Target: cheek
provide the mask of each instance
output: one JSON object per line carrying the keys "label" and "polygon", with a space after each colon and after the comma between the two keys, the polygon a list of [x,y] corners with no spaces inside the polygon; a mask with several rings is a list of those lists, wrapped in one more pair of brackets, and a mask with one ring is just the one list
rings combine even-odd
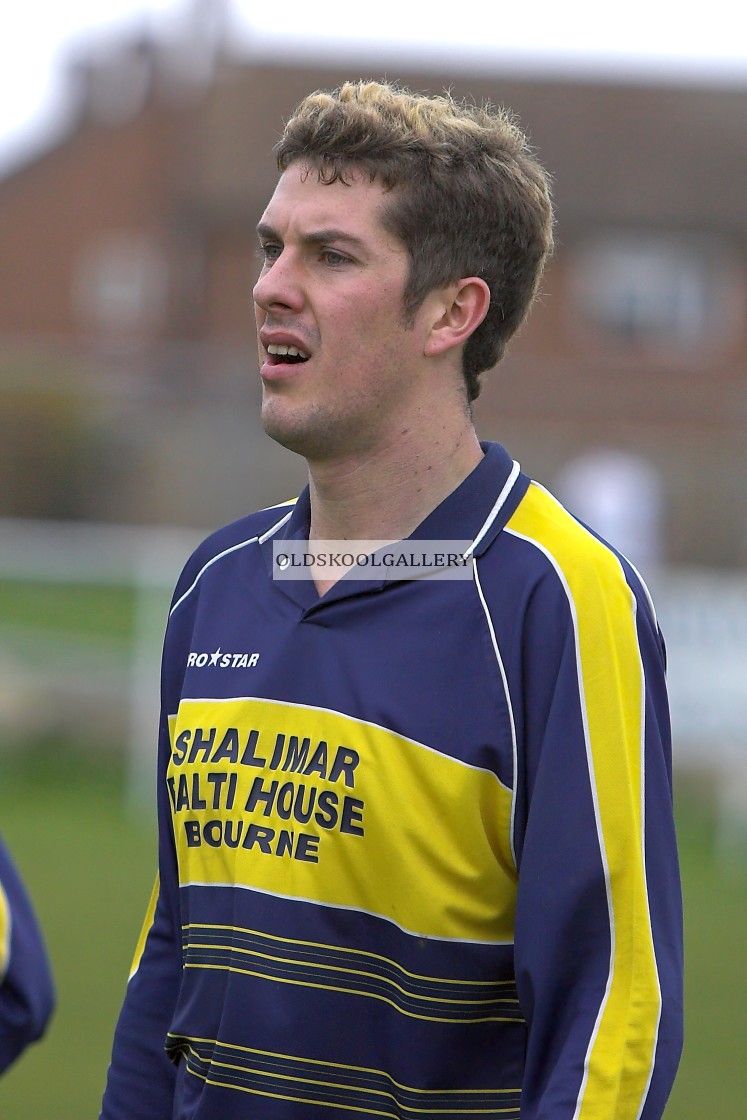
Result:
{"label": "cheek", "polygon": [[373,300],[369,297],[351,301],[342,309],[337,321],[341,338],[359,348],[365,345],[385,348],[390,345],[395,345],[403,330],[399,304],[385,297],[386,293],[377,293],[377,299]]}

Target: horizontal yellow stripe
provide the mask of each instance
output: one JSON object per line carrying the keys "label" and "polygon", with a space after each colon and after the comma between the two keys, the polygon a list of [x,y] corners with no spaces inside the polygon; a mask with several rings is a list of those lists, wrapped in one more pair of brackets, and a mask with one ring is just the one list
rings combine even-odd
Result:
{"label": "horizontal yellow stripe", "polygon": [[[252,1087],[238,1085],[233,1082],[203,1075],[190,1068],[190,1073],[201,1078],[206,1083],[216,1087],[227,1088],[271,1099],[322,1106],[328,1109],[335,1108],[371,1116],[388,1117],[393,1120],[403,1111],[409,1114],[431,1116],[453,1114],[454,1109],[441,1109],[430,1106],[422,1109],[396,1104],[396,1111],[366,1108],[342,1102],[333,1102],[326,1099],[307,1097],[302,1098],[288,1094],[274,1093]],[[469,1115],[501,1115],[510,1113],[519,1116],[519,1107],[501,1109],[489,1108],[474,1108],[469,1110]]]}
{"label": "horizontal yellow stripe", "polygon": [[[287,946],[289,950],[297,946],[309,959],[315,950],[325,953],[338,953],[350,958],[358,957],[380,962],[389,972],[417,981],[422,981],[429,985],[434,983],[462,988],[475,987],[497,987],[513,985],[515,980],[457,979],[412,972],[391,958],[352,946],[340,946],[319,942],[290,938],[229,924],[195,923],[185,923],[181,929],[186,933],[193,930],[225,932],[229,934],[244,934],[257,937],[267,942],[274,942],[281,946]],[[227,944],[234,945],[229,937]]]}
{"label": "horizontal yellow stripe", "polygon": [[[452,997],[428,994],[407,989],[390,978],[375,972],[349,968],[338,964],[329,964],[318,961],[313,964],[313,968],[328,973],[336,973],[388,985],[403,996],[414,1000],[421,1000],[428,1003],[451,1004],[461,1006],[466,1002],[456,996]],[[255,958],[259,961],[274,962],[280,969],[284,966],[299,969],[310,965],[290,958],[284,958],[261,952],[236,946],[216,946],[210,943],[190,942],[190,950],[201,949],[211,951],[217,956],[235,954],[248,958]],[[229,966],[218,962],[203,963],[196,961],[188,963],[186,967],[211,967],[215,968],[228,967],[232,971],[245,971],[249,974],[255,974],[248,968],[243,970],[236,965]],[[469,1001],[469,1006],[478,1006],[482,1004],[495,1004],[496,996],[487,998],[474,998]],[[502,1003],[519,1002],[507,997]],[[325,986],[315,981],[309,986]]]}
{"label": "horizontal yellow stripe", "polygon": [[[426,1095],[429,1091],[400,1082],[386,1071],[376,1068],[284,1054],[280,1052],[261,1049],[201,1036],[190,1036],[184,1039],[169,1032],[168,1037],[174,1041],[200,1044],[248,1055],[260,1060],[275,1061],[279,1063],[297,1062],[312,1067],[335,1070],[352,1074],[385,1079],[391,1084],[402,1091],[414,1094],[422,1093]],[[452,1093],[477,1094],[486,1090],[465,1088],[438,1090],[445,1095]],[[488,1090],[497,1094],[519,1093],[521,1088],[499,1088]],[[199,1051],[195,1048],[194,1053],[200,1056]]]}
{"label": "horizontal yellow stripe", "polygon": [[332,711],[251,698],[224,700],[183,700],[172,723],[172,757],[168,775],[181,883],[237,884],[289,897],[360,910],[387,918],[405,930],[422,935],[480,942],[512,941],[516,876],[509,844],[511,795],[493,773],[474,768],[377,725]]}
{"label": "horizontal yellow stripe", "polygon": [[[515,1016],[493,1014],[487,1015],[462,1017],[420,1013],[416,1013],[405,1008],[397,1001],[379,993],[350,988],[337,984],[316,982],[305,979],[297,979],[276,975],[272,975],[273,982],[317,990],[374,999],[391,1007],[406,1017],[428,1022],[477,1024],[491,1022],[518,1022]],[[232,974],[266,978],[266,972],[231,965],[215,964],[187,964],[183,968],[188,969],[215,971],[225,971]]]}
{"label": "horizontal yellow stripe", "polygon": [[[275,1055],[264,1054],[260,1051],[247,1051],[260,1059],[256,1068],[220,1059],[213,1053],[202,1055],[198,1049],[188,1045],[189,1056],[202,1065],[209,1064],[210,1073],[204,1073],[188,1061],[189,1071],[206,1082],[274,1099],[315,1103],[329,1107],[344,1108],[365,1114],[395,1117],[403,1112],[415,1115],[441,1115],[459,1113],[473,1115],[494,1115],[519,1112],[519,1105],[500,1108],[497,1102],[485,1108],[479,1098],[519,1095],[518,1089],[456,1089],[428,1090],[404,1085],[382,1071]],[[334,1081],[312,1076],[303,1077],[289,1071],[299,1065],[317,1066],[320,1071],[338,1069],[341,1074],[349,1073],[354,1076],[347,1081]],[[289,1084],[288,1092],[284,1093],[238,1083],[251,1077]],[[365,1094],[383,1099],[381,1108],[353,1104],[349,1097],[356,1094]],[[421,1099],[423,1107],[409,1104],[402,1100],[402,1094]],[[241,1047],[216,1043],[219,1050],[246,1050]],[[348,1095],[349,1101],[329,1099],[332,1093]],[[369,1083],[375,1079],[392,1086],[392,1090]],[[275,1063],[262,1065],[262,1056],[275,1058]],[[451,1106],[441,1106],[450,1096],[455,1100]],[[293,1095],[291,1087],[298,1084],[300,1093]],[[390,1101],[395,1111],[386,1108],[383,1100]],[[320,1092],[319,1098],[310,1098],[309,1092]],[[222,1080],[219,1074],[220,1070],[227,1071]],[[306,1087],[309,1091],[303,1095],[300,1090]],[[355,1074],[366,1075],[368,1082],[362,1078]],[[474,1103],[463,1104],[471,1098]],[[186,1041],[207,1041],[194,1039]]]}

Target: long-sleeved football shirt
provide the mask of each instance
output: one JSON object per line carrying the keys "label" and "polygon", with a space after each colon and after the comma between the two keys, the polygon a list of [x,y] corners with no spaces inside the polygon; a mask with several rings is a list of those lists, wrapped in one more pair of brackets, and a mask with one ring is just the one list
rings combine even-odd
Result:
{"label": "long-sleeved football shirt", "polygon": [[189,561],[176,589],[165,638],[158,784],[159,874],[118,1025],[102,1115],[105,1120],[358,1120],[362,1117],[529,1120],[657,1120],[678,1067],[682,1030],[681,904],[672,810],[670,745],[663,644],[649,596],[632,567],[526,476],[499,445],[486,445],[482,463],[423,522],[408,541],[471,541],[472,579],[404,579],[351,572],[320,597],[312,581],[274,579],[273,544],[309,538],[310,497],[245,518],[211,536]]}

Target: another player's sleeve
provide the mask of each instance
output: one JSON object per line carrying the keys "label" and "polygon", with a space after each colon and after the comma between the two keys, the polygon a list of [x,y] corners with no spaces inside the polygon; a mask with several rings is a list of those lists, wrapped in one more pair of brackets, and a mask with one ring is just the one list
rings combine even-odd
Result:
{"label": "another player's sleeve", "polygon": [[515,841],[519,871],[515,942],[517,985],[529,1028],[521,1120],[659,1120],[676,1073],[682,1042],[682,938],[680,888],[672,809],[670,737],[662,642],[650,604],[633,571],[583,529],[576,532],[524,518],[528,544],[540,542],[548,564],[526,607],[520,659],[522,675]]}
{"label": "another player's sleeve", "polygon": [[[159,871],[136,950],[131,973],[116,1029],[100,1120],[172,1120],[176,1068],[167,1056],[164,1046],[176,1003],[181,976],[181,943],[178,934],[178,890],[166,808],[159,803]],[[168,750],[168,729],[164,727],[161,734],[160,755]]]}
{"label": "another player's sleeve", "polygon": [[54,1004],[53,981],[41,933],[29,899],[16,869],[0,840],[0,1072],[4,1071],[18,1056],[26,1046],[41,1037],[51,1016]]}

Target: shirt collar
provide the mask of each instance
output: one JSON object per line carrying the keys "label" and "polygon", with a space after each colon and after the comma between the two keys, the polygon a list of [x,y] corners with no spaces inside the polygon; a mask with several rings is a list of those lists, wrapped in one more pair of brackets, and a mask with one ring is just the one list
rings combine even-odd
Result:
{"label": "shirt collar", "polygon": [[471,553],[476,556],[481,555],[505,524],[529,484],[529,480],[501,445],[496,443],[481,443],[484,454],[480,462],[460,485],[439,504],[411,534],[411,538],[426,540],[459,539],[473,541]]}
{"label": "shirt collar", "polygon": [[[468,553],[477,557],[483,554],[504,526],[526,491],[530,481],[499,443],[481,443],[483,458],[468,476],[417,526],[408,539],[440,541],[454,540],[473,541]],[[260,541],[270,575],[273,569],[273,542],[308,539],[311,511],[308,485],[300,494],[291,515],[272,536],[264,538]],[[318,602],[360,590],[362,583],[345,577]],[[295,599],[299,593],[305,601],[308,596],[300,590],[312,581],[287,582],[280,585]],[[367,590],[379,590],[389,582],[386,577],[375,584],[369,580],[364,585]]]}

